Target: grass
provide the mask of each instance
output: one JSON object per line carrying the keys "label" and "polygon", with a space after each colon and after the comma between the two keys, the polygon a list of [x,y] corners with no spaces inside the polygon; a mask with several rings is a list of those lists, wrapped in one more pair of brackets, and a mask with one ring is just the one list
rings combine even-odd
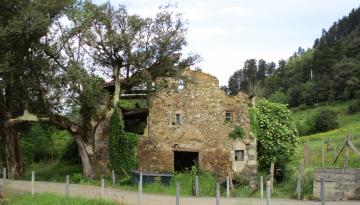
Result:
{"label": "grass", "polygon": [[[178,182],[180,185],[180,194],[183,196],[193,196],[193,183],[194,176],[190,173],[176,173],[172,179],[169,185],[165,185],[161,184],[158,180],[151,184],[147,184],[143,185],[143,192],[171,195],[176,195],[176,183]],[[199,175],[199,196],[214,196],[215,192],[215,188],[216,180],[212,173],[206,172],[201,172]],[[131,178],[125,178],[120,181],[116,186],[117,188],[122,189],[128,190],[137,191],[137,186],[133,184]]]}
{"label": "grass", "polygon": [[59,162],[51,163],[48,162],[34,163],[27,166],[26,165],[24,177],[23,175],[22,179],[25,180],[31,180],[31,171],[35,171],[36,173],[36,180],[40,181],[59,182],[64,182],[67,174],[68,175],[72,176],[83,171],[81,165],[74,164],[72,163],[61,162],[57,161]]}
{"label": "grass", "polygon": [[3,205],[120,205],[118,203],[103,200],[95,199],[88,199],[76,197],[63,197],[52,194],[46,193],[42,194],[37,194],[33,196],[34,195],[28,194],[14,194],[8,199],[1,201],[0,199],[0,204]]}
{"label": "grass", "polygon": [[119,103],[119,107],[120,106],[124,108],[148,108],[146,99],[120,99]]}
{"label": "grass", "polygon": [[[298,173],[300,162],[303,158],[303,144],[306,143],[310,144],[311,150],[311,159],[312,163],[311,166],[305,169],[306,176],[302,191],[303,198],[308,199],[312,199],[312,174],[315,169],[321,168],[322,154],[322,149],[323,143],[329,142],[329,149],[325,144],[325,161],[324,168],[344,168],[344,154],[342,153],[336,163],[333,164],[335,154],[339,151],[343,144],[346,135],[351,134],[352,138],[352,142],[359,151],[360,149],[360,113],[351,115],[347,113],[347,108],[353,101],[348,101],[346,102],[341,102],[326,104],[322,104],[315,107],[299,108],[293,109],[294,114],[294,118],[297,123],[306,121],[314,117],[321,109],[326,108],[330,109],[336,112],[338,115],[339,128],[325,132],[299,137],[299,144],[291,160],[286,165],[287,180],[281,184],[278,185],[279,189],[284,189],[291,188],[291,190],[295,190],[296,181],[295,180]],[[360,161],[358,157],[354,152],[350,151],[349,168],[360,168]],[[288,191],[288,195],[294,197],[294,191]]]}

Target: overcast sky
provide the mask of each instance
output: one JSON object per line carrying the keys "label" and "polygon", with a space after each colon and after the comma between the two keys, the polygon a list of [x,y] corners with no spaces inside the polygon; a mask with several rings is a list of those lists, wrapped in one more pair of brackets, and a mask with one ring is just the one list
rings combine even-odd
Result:
{"label": "overcast sky", "polygon": [[[360,1],[356,0],[179,0],[175,1],[155,0],[111,0],[112,5],[125,4],[130,13],[135,13],[144,16],[153,16],[157,11],[159,6],[170,2],[177,5],[177,10],[182,13],[184,17],[188,22],[188,32],[187,37],[188,45],[185,49],[185,53],[194,52],[200,54],[203,60],[196,66],[201,68],[205,72],[209,73],[217,77],[220,81],[220,85],[227,85],[228,78],[236,70],[243,67],[244,61],[251,58],[262,59],[277,62],[281,59],[287,59],[300,46],[304,48],[308,48],[312,46],[315,39],[321,36],[322,27],[327,29],[337,20],[350,12],[352,8],[360,7]],[[107,2],[106,0],[93,0],[93,2],[99,4]]]}

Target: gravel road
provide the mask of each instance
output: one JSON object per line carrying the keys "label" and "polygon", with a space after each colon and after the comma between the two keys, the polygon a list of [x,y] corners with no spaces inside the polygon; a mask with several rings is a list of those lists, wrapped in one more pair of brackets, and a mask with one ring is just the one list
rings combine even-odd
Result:
{"label": "gravel road", "polygon": [[[111,188],[105,188],[104,198],[126,204],[127,205],[137,205],[138,196],[137,192],[128,191]],[[70,196],[79,196],[89,198],[100,198],[100,187],[86,185],[70,184]],[[175,197],[173,196],[143,193],[142,198],[142,205],[175,205]],[[45,193],[43,192],[53,193],[61,195],[65,194],[65,183],[41,182],[36,181],[35,186],[35,193]],[[249,198],[221,198],[220,203],[222,205],[264,205],[266,204],[264,200]],[[216,203],[215,198],[209,197],[203,197],[199,198],[191,197],[180,197],[180,205],[215,205]],[[303,201],[280,199],[271,199],[271,205],[320,205],[320,201]],[[10,181],[8,186],[10,190],[22,192],[31,192],[31,181]],[[326,202],[326,205],[360,205],[360,201],[340,201],[338,202]]]}

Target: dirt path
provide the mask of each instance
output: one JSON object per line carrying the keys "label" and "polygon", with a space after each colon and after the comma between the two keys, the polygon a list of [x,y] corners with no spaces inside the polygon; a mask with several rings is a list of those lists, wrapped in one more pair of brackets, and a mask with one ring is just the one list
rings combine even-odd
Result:
{"label": "dirt path", "polygon": [[[110,188],[105,188],[104,198],[123,203],[127,205],[137,205],[137,192],[128,191]],[[70,196],[79,196],[89,198],[100,198],[100,188],[95,186],[86,185],[70,184]],[[142,197],[142,205],[175,205],[175,197],[171,196],[152,194],[144,193]],[[65,183],[41,182],[35,182],[35,193],[42,193],[46,192],[64,195],[65,191]],[[221,198],[220,203],[222,205],[264,205],[266,204],[264,200],[257,199],[233,198],[228,199],[226,198]],[[180,197],[180,205],[216,205],[215,198],[207,197],[196,198],[194,197]],[[308,201],[285,200],[279,199],[271,199],[271,205],[320,205],[320,202]],[[10,190],[24,192],[31,192],[31,182],[27,181],[11,181],[8,186]],[[327,202],[326,205],[359,205],[360,201],[349,201],[347,202]]]}

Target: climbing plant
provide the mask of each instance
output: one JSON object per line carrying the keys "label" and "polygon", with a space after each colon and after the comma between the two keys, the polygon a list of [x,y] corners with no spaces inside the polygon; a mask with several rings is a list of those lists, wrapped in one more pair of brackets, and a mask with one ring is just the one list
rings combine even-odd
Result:
{"label": "climbing plant", "polygon": [[124,125],[120,109],[116,108],[112,115],[110,122],[111,124],[109,138],[109,151],[110,165],[113,170],[117,171],[117,173],[121,173],[128,172],[137,167],[138,161],[136,152],[136,148],[138,143],[138,137],[136,134],[124,131]]}

